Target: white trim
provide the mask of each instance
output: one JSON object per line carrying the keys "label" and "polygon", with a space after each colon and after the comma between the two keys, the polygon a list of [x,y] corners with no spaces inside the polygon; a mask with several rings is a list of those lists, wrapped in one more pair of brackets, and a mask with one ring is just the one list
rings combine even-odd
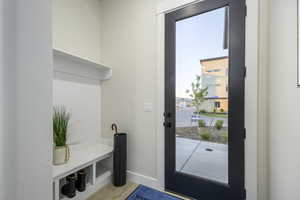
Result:
{"label": "white trim", "polygon": [[128,180],[129,181],[143,185],[159,190],[160,190],[164,189],[160,186],[158,179],[154,179],[154,178],[139,174],[128,170],[127,172],[127,176]]}
{"label": "white trim", "polygon": [[164,102],[164,96],[165,86],[164,79],[165,75],[164,68],[164,36],[165,16],[166,15],[162,14],[157,16],[157,23],[158,27],[157,38],[158,45],[157,46],[157,70],[156,68],[157,76],[157,103],[157,123],[156,130],[157,136],[156,134],[157,143],[156,141],[157,147],[156,146],[157,152],[157,175],[160,185],[160,186],[164,188],[165,182],[164,172],[165,168],[165,158],[164,154],[165,154],[164,146],[165,142],[164,133],[164,128],[163,124],[164,120],[163,115],[165,109]]}
{"label": "white trim", "polygon": [[[259,48],[258,44],[259,40],[259,12],[258,0],[246,0],[248,7],[248,13],[246,25],[246,65],[248,68],[246,83],[246,119],[247,137],[245,149],[246,179],[247,199],[252,200],[258,199],[258,187],[262,185],[258,180],[258,157],[265,152],[258,152],[258,145],[264,145],[264,141],[262,144],[258,143],[258,134],[261,129],[258,124],[258,120],[266,120],[263,118],[259,118],[258,111],[258,106],[262,100],[258,98],[258,68],[260,64],[258,57],[258,52]],[[158,109],[157,111],[158,115],[157,124],[157,143],[158,147],[157,158],[157,174],[160,185],[164,186],[164,130],[162,126],[164,107],[164,30],[164,17],[166,13],[192,3],[199,2],[194,0],[167,0],[160,4],[157,9],[158,43],[158,52],[157,56],[158,60],[157,67],[158,87],[157,100]]]}
{"label": "white trim", "polygon": [[258,100],[259,104],[258,113],[258,159],[258,199],[261,200],[269,199],[269,181],[268,172],[269,168],[268,147],[268,110],[268,77],[269,55],[269,36],[270,24],[269,22],[270,4],[269,0],[260,1],[259,6],[260,19],[259,20],[259,53],[258,81],[259,81],[258,94]]}
{"label": "white trim", "polygon": [[247,199],[252,200],[256,200],[258,197],[257,193],[258,181],[258,147],[257,143],[258,135],[258,73],[258,21],[259,17],[258,2],[257,0],[247,0],[248,15],[246,19],[246,58],[247,76],[245,84],[245,126],[247,130],[247,136],[245,146],[245,185],[247,192]]}
{"label": "white trim", "polygon": [[173,11],[174,10],[179,9],[186,6],[190,4],[197,3],[204,0],[165,0],[158,5],[157,10],[157,15]]}

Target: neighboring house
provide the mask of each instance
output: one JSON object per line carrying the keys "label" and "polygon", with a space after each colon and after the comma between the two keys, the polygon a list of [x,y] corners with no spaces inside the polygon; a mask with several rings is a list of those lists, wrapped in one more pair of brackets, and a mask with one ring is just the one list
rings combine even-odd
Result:
{"label": "neighboring house", "polygon": [[176,109],[182,109],[187,107],[191,107],[192,105],[192,99],[187,98],[183,98],[177,97],[176,100]]}
{"label": "neighboring house", "polygon": [[228,110],[228,72],[229,68],[228,57],[216,57],[218,58],[213,58],[201,60],[200,61],[202,73],[202,83],[201,83],[203,88],[208,87],[207,103],[204,104],[206,110],[210,111],[216,108],[219,112],[222,108],[226,113]]}

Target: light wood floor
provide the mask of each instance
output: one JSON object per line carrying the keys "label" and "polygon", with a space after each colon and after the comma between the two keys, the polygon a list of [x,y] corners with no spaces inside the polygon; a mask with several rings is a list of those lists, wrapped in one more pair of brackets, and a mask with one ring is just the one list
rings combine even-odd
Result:
{"label": "light wood floor", "polygon": [[115,187],[111,184],[108,185],[101,189],[88,199],[89,200],[125,200],[138,186],[138,184],[137,184],[129,182],[124,186],[120,187]]}
{"label": "light wood floor", "polygon": [[[115,187],[111,184],[108,185],[98,191],[92,196],[87,200],[124,200],[140,185],[130,182],[128,182],[125,186],[121,187]],[[181,197],[177,195],[171,194],[185,200],[189,200],[189,199]]]}

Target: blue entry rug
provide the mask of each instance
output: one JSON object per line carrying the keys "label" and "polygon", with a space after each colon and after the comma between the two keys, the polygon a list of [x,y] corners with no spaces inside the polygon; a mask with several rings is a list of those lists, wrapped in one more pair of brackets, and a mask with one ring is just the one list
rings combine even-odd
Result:
{"label": "blue entry rug", "polygon": [[142,185],[141,185],[126,199],[129,200],[183,200],[180,198],[178,198],[171,195],[165,193]]}

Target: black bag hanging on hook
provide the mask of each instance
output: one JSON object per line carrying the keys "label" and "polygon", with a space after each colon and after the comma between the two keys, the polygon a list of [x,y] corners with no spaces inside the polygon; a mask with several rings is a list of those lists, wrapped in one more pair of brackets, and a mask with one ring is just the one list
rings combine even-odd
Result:
{"label": "black bag hanging on hook", "polygon": [[114,135],[114,145],[113,164],[113,182],[114,186],[118,186],[116,187],[122,186],[126,184],[127,170],[127,134],[125,133],[118,133],[117,131],[117,127],[114,123],[111,128],[117,132]]}

